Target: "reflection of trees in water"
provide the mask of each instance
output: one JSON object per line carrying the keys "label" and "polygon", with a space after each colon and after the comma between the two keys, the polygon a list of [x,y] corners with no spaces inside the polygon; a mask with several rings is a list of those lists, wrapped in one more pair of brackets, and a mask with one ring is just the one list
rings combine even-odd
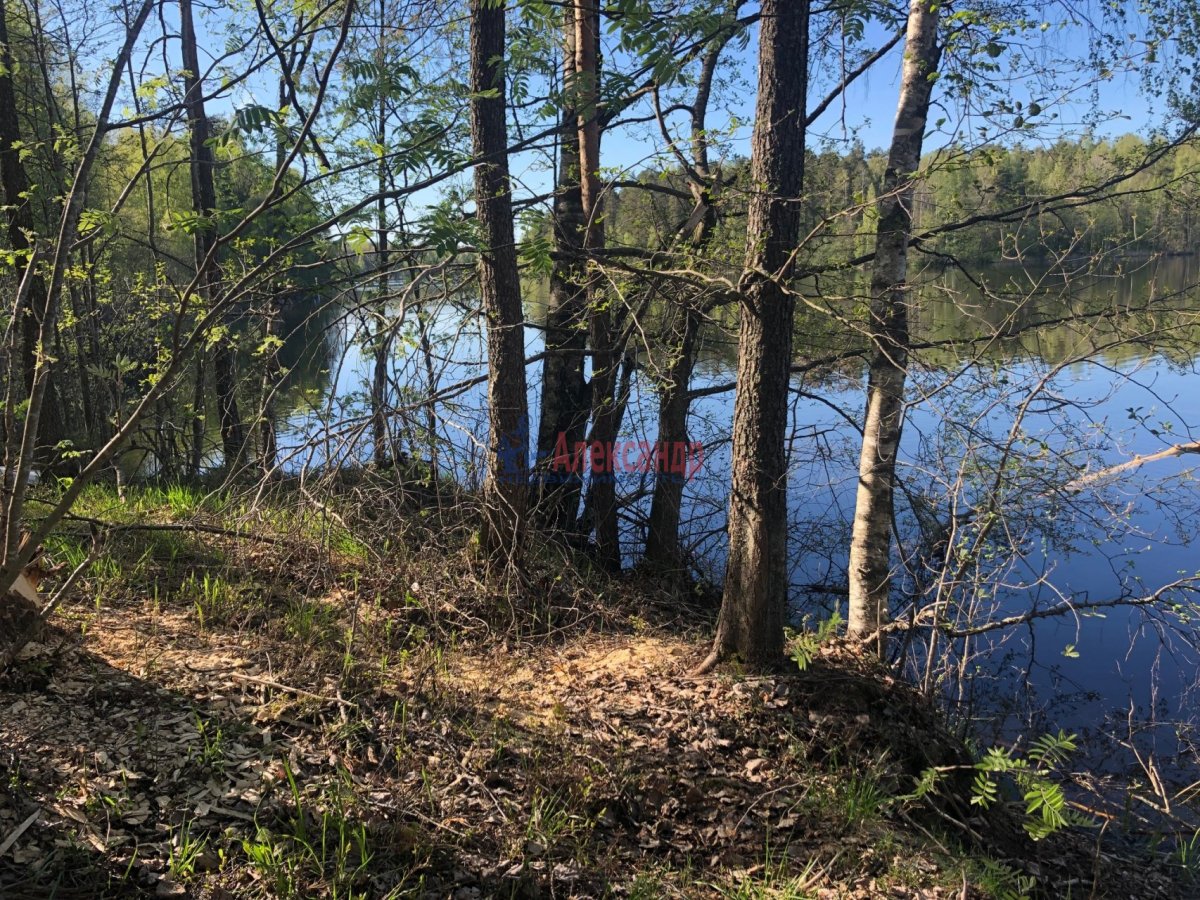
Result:
{"label": "reflection of trees in water", "polygon": [[300,403],[300,392],[314,391],[324,396],[330,388],[331,369],[344,344],[344,332],[338,325],[340,306],[319,298],[306,298],[301,301],[290,304],[284,309],[282,326],[283,344],[279,351],[280,363],[287,373],[281,388],[282,400],[279,404],[279,411],[282,418],[295,411]]}
{"label": "reflection of trees in water", "polygon": [[[1034,359],[1055,364],[1094,349],[1102,363],[1118,364],[1157,355],[1174,362],[1189,362],[1200,343],[1200,320],[1193,295],[1184,290],[1196,279],[1196,259],[1170,257],[1131,265],[1126,271],[1069,272],[998,267],[973,273],[977,285],[954,269],[928,276],[911,311],[914,344],[932,345],[919,350],[921,364],[932,370],[955,370],[969,360],[999,362]],[[340,304],[314,299],[290,304],[284,311],[284,343],[279,355],[287,373],[279,406],[281,417],[313,412],[313,398],[329,399],[334,371],[356,371],[361,347],[352,316]],[[485,370],[478,341],[463,340],[462,315],[442,316],[426,331],[440,368],[432,380],[412,367],[413,348],[420,343],[421,319],[415,313],[393,362],[393,378],[408,403]],[[841,327],[834,316],[810,309],[799,313],[795,348],[798,367],[830,360],[805,373],[805,390],[842,389],[859,377],[862,362],[856,351],[865,349],[864,338]],[[694,391],[730,383],[736,360],[736,337],[725,322],[712,322],[702,335],[693,383]],[[839,282],[826,278],[820,287],[832,312],[851,319],[861,288],[852,277]],[[338,390],[349,395],[362,387],[343,378]],[[702,403],[696,413],[706,418],[712,408]]]}
{"label": "reflection of trees in water", "polygon": [[1118,270],[1055,270],[993,269],[980,272],[975,285],[957,271],[948,272],[923,290],[912,311],[913,342],[941,345],[920,351],[921,362],[934,368],[951,368],[970,358],[1000,361],[1035,358],[1054,365],[1090,351],[1102,362],[1114,365],[1160,356],[1175,362],[1190,360],[1200,342],[1200,311],[1193,288],[1197,280],[1196,259],[1171,257],[1143,261]]}
{"label": "reflection of trees in water", "polygon": [[381,313],[377,304],[363,303],[348,295],[309,310],[295,310],[286,327],[281,357],[289,371],[279,404],[285,472],[305,467],[354,466],[366,463],[371,455],[371,437],[365,423],[371,418],[373,380],[376,376],[374,350],[380,316],[395,330],[386,361],[386,385],[383,396],[389,443],[405,463],[437,470],[439,457],[459,476],[469,480],[475,470],[472,458],[479,444],[480,428],[486,424],[485,391],[476,383],[486,371],[486,359],[473,287],[454,277],[437,288],[387,303]]}
{"label": "reflection of trees in water", "polygon": [[[1101,505],[1084,515],[1083,499],[1074,499],[1071,514],[1051,531],[1038,499],[1048,484],[1070,481],[1079,466],[1098,465],[1140,450],[1135,441],[1154,434],[1136,423],[1126,426],[1125,399],[1141,388],[1126,380],[1130,362],[1159,375],[1195,359],[1200,343],[1200,305],[1194,289],[1198,269],[1194,259],[1169,258],[1139,263],[1121,271],[1058,272],[993,269],[974,274],[980,285],[952,271],[929,276],[913,308],[915,343],[927,345],[916,354],[921,369],[913,375],[909,431],[905,440],[906,481],[897,519],[912,552],[925,553],[923,532],[945,531],[946,510],[954,503],[978,504],[984,474],[1012,465],[1002,484],[1026,484],[1026,530],[1068,557],[1074,544],[1088,545],[1093,534],[1120,529],[1125,514]],[[859,420],[863,342],[845,338],[835,341],[813,323],[821,313],[809,313],[797,327],[797,367],[829,359],[794,379],[790,547],[801,581],[838,586],[853,496],[854,476],[848,461],[857,446],[850,422]],[[723,384],[726,391],[698,396],[692,411],[693,436],[711,446],[703,477],[688,486],[691,546],[707,561],[707,570],[719,577],[727,464],[727,439],[734,359],[729,335],[718,333],[706,346],[697,365],[694,389]],[[848,317],[853,311],[854,281],[823,283],[831,308]],[[1049,402],[1034,405],[1010,450],[1008,431],[1029,392],[1046,394]],[[1010,496],[1004,501],[1015,530],[1023,506]],[[818,606],[835,595],[817,594]]]}
{"label": "reflection of trees in water", "polygon": [[[291,298],[282,310],[281,335],[283,343],[278,352],[279,362],[286,374],[276,391],[274,410],[277,423],[282,423],[299,411],[311,408],[312,396],[327,396],[330,386],[330,371],[342,339],[336,324],[338,312],[337,305],[318,295]],[[148,421],[121,458],[121,469],[125,475],[146,477],[164,474],[159,461],[161,435],[155,435],[153,423]],[[250,410],[255,410],[257,397],[250,395],[251,385],[261,363],[244,332],[239,341],[238,369],[247,375],[238,390]],[[213,416],[205,421],[202,468],[207,470],[222,466],[219,424]],[[175,397],[190,397],[194,389],[191,369],[175,390]]]}
{"label": "reflection of trees in water", "polygon": [[[1092,352],[1103,364],[1116,365],[1156,356],[1177,363],[1190,361],[1200,343],[1200,325],[1193,295],[1185,290],[1196,277],[1197,260],[1175,257],[1132,264],[1123,271],[1065,271],[994,268],[971,273],[975,283],[956,270],[927,274],[912,310],[912,333],[921,365],[932,373],[960,371],[964,363],[997,364],[1036,360],[1052,365]],[[361,412],[361,340],[355,318],[339,303],[315,300],[290,304],[285,311],[281,362],[287,371],[278,408],[281,420],[320,415],[323,404],[344,420]],[[463,324],[469,317],[458,304],[425,313],[415,309],[393,356],[391,376],[400,419],[440,390],[486,371],[482,349]],[[803,391],[836,395],[859,382],[865,339],[840,323],[853,318],[863,293],[855,277],[807,286],[813,305],[826,304],[828,313],[805,306],[797,317],[796,364],[804,370]],[[702,336],[692,387],[700,392],[725,386],[725,393],[698,399],[693,410],[696,430],[708,441],[719,445],[728,430],[720,415],[733,392],[732,373],[736,364],[736,338],[725,321],[712,322]],[[473,388],[436,404],[444,444],[458,445],[483,414],[482,390]],[[651,361],[644,358],[638,409],[630,420],[630,429],[645,433],[654,408]],[[433,369],[420,365],[422,329],[426,343]],[[844,399],[850,415],[859,399],[853,391]],[[400,422],[398,426],[415,435],[419,428],[415,423]],[[796,413],[804,418],[802,397]]]}
{"label": "reflection of trees in water", "polygon": [[[1031,359],[1054,364],[1089,353],[1110,366],[1158,357],[1180,364],[1191,361],[1200,342],[1200,303],[1194,289],[1200,274],[1194,257],[1167,257],[1137,262],[1118,270],[1067,270],[1004,268],[979,269],[968,277],[953,269],[919,276],[910,315],[914,352],[922,366],[936,371],[954,371],[970,361],[996,364]],[[802,289],[811,304],[798,309],[794,344],[796,366],[804,372],[807,388],[839,389],[860,376],[867,342],[861,332],[841,325],[860,321],[866,291],[860,277],[825,277],[819,285],[807,285]],[[726,383],[732,391],[731,375],[736,365],[736,322],[712,321],[705,329],[695,369],[695,390]]]}

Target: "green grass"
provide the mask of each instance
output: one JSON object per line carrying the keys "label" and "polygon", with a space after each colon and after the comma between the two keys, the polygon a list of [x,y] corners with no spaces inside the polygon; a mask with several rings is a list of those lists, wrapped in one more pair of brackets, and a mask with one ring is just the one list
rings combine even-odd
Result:
{"label": "green grass", "polygon": [[209,572],[199,573],[193,571],[188,574],[180,588],[178,596],[185,603],[191,606],[195,612],[201,629],[209,629],[220,626],[235,624],[246,610],[239,589],[217,574]]}
{"label": "green grass", "polygon": [[214,720],[207,720],[197,715],[196,720],[196,725],[199,738],[199,746],[193,757],[198,765],[206,771],[215,772],[223,771],[227,765],[226,750],[226,736],[220,723]]}
{"label": "green grass", "polygon": [[[806,719],[775,718],[779,769],[788,773],[787,813],[799,826],[768,833],[779,842],[733,864],[665,846],[633,861],[609,854],[616,817],[605,817],[604,806],[638,788],[647,759],[636,746],[614,746],[612,755],[588,756],[564,706],[532,725],[506,714],[473,716],[470,697],[459,696],[453,679],[459,655],[473,652],[471,629],[437,617],[437,606],[453,595],[446,583],[405,591],[417,578],[392,557],[386,562],[404,575],[390,583],[372,566],[354,564],[369,552],[344,526],[286,496],[268,498],[253,523],[255,534],[287,536],[287,549],[183,530],[114,531],[79,591],[86,603],[68,605],[67,613],[92,622],[105,619],[90,604],[124,603],[189,615],[186,631],[220,635],[222,628],[254,629],[238,639],[261,640],[282,683],[325,694],[324,681],[338,678],[346,700],[339,723],[328,715],[314,717],[338,760],[323,772],[305,762],[304,780],[288,769],[247,830],[201,833],[192,821],[173,819],[164,863],[173,878],[200,886],[215,869],[245,887],[253,869],[253,896],[284,898],[410,896],[421,882],[422,866],[458,841],[479,842],[490,854],[524,863],[520,883],[537,884],[560,863],[571,863],[589,890],[601,881],[634,898],[717,896],[739,900],[813,897],[818,887],[854,882],[868,870],[881,890],[927,888],[935,882],[953,893],[967,880],[975,892],[997,900],[1019,900],[1033,892],[1030,878],[1003,864],[959,849],[935,824],[922,836],[899,821],[900,814],[916,813],[908,777],[885,750],[806,728]],[[80,513],[116,523],[165,523],[195,519],[245,531],[247,508],[205,489],[174,485],[129,489],[123,504],[109,485],[87,489]],[[501,773],[513,786],[495,796],[503,824],[456,823],[441,830],[442,813],[429,826],[408,811],[438,811],[450,780],[446,763],[426,754],[431,728],[446,725],[436,742],[466,757],[481,749],[471,764]],[[187,768],[204,779],[235,773],[236,747],[252,732],[239,718],[197,715]],[[47,541],[53,561],[72,567],[86,558],[91,542],[80,522],[68,522]],[[811,665],[838,628],[834,618],[793,639],[798,664]],[[381,781],[392,792],[383,803],[363,789],[374,770],[407,775],[407,782]],[[92,794],[96,813],[118,816],[129,801],[118,791]],[[1200,838],[1180,845],[1175,863],[1189,875],[1200,868]],[[272,689],[270,707],[308,709],[312,702]],[[630,631],[642,634],[655,626],[630,614]],[[140,745],[150,739],[142,725],[131,732]],[[854,849],[836,856],[825,841]],[[344,758],[358,781],[337,768]],[[400,549],[418,559],[421,545]],[[14,766],[7,779],[20,783],[20,769]],[[145,620],[150,630],[159,628],[158,616]]]}
{"label": "green grass", "polygon": [[183,880],[195,874],[197,870],[196,865],[198,859],[208,847],[208,838],[195,836],[192,831],[192,820],[186,820],[173,832],[170,843],[170,852],[168,858],[168,870],[176,879]]}
{"label": "green grass", "polygon": [[865,774],[852,773],[841,778],[836,782],[835,792],[838,799],[841,813],[849,825],[856,827],[876,819],[889,801],[889,797],[877,779],[869,773]]}
{"label": "green grass", "polygon": [[259,824],[254,838],[242,841],[242,849],[250,864],[276,897],[285,900],[312,896],[311,885],[320,884],[322,895],[338,900],[358,900],[369,896],[366,873],[375,856],[370,830],[355,814],[352,782],[344,771],[338,783],[326,786],[316,798],[305,797],[287,761],[283,764],[293,805],[287,815],[270,826]]}
{"label": "green grass", "polygon": [[304,644],[323,643],[333,643],[340,635],[340,626],[341,610],[329,604],[305,598],[295,598],[288,603],[283,614],[283,627],[289,636]]}
{"label": "green grass", "polygon": [[769,844],[765,850],[761,865],[754,867],[745,874],[732,874],[729,879],[732,883],[717,883],[712,886],[720,897],[730,900],[817,900],[815,885],[818,877],[816,860],[809,860],[797,870],[797,862],[790,859],[786,850],[778,854]]}

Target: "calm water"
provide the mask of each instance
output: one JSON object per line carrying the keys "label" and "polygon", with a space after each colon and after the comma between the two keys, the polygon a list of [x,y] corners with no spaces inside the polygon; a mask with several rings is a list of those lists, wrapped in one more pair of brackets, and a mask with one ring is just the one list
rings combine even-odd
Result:
{"label": "calm water", "polygon": [[[1200,437],[1200,395],[1195,364],[1200,355],[1199,300],[1187,288],[1198,279],[1197,260],[1180,258],[1131,265],[1128,272],[1066,280],[1060,274],[985,271],[986,295],[962,276],[937,278],[924,291],[912,324],[915,343],[934,345],[916,353],[900,468],[906,488],[896,515],[901,532],[915,536],[917,518],[943,520],[981,504],[1018,416],[1014,458],[1001,480],[1009,519],[995,533],[996,560],[983,606],[994,615],[1011,615],[1069,600],[1087,602],[1147,593],[1200,569],[1193,541],[1200,498],[1190,474],[1199,457],[1185,456],[1150,464],[1102,490],[1083,491],[1067,508],[1051,499],[1050,486],[1068,479],[1064,465],[1091,470]],[[1047,619],[975,640],[970,649],[984,654],[965,665],[967,694],[988,711],[980,725],[1004,736],[1056,727],[1121,734],[1138,722],[1137,744],[1163,760],[1190,749],[1190,700],[1198,677],[1187,623],[1127,608],[1109,608],[1101,614]],[[860,361],[815,368],[792,382],[789,532],[796,615],[826,616],[840,603],[853,507],[863,387]],[[444,304],[402,328],[391,363],[391,401],[402,408],[396,423],[408,452],[428,456],[426,395],[454,388],[436,407],[440,470],[476,484],[485,429],[484,387],[453,388],[482,372],[481,340],[468,313]],[[348,318],[314,323],[330,336],[316,357],[293,354],[292,408],[280,438],[292,469],[365,460],[371,452],[364,407],[371,362],[364,353],[360,323]],[[733,391],[698,398],[690,422],[691,437],[708,445],[703,471],[688,487],[684,529],[700,570],[718,579],[722,568]],[[634,378],[622,438],[653,441],[656,423],[651,354],[642,354],[643,370]],[[733,382],[734,339],[715,328],[707,335],[692,386],[699,389]],[[627,474],[619,485],[635,502],[624,526],[631,562],[640,547],[649,481]],[[839,333],[828,317],[816,316],[799,332],[798,361],[818,359],[844,348],[812,335]],[[530,366],[531,409],[535,411],[540,364]],[[526,347],[531,356],[541,348],[540,333],[530,327]],[[1083,324],[1031,325],[1087,314]],[[834,313],[848,310],[852,301],[828,301]],[[529,319],[540,320],[541,310],[530,303]],[[423,330],[431,353],[421,353]]]}

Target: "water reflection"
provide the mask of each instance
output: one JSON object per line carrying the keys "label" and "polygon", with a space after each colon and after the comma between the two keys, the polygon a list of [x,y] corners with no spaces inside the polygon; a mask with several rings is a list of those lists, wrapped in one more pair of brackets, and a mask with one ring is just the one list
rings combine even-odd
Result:
{"label": "water reflection", "polygon": [[[1168,460],[1068,504],[1046,498],[1075,471],[1090,470],[1194,438],[1200,411],[1193,370],[1200,342],[1195,258],[1167,258],[1103,272],[1012,268],[926,274],[910,320],[916,350],[900,472],[904,483],[896,519],[907,569],[898,581],[902,593],[924,588],[919,526],[957,516],[974,529],[973,508],[988,502],[982,486],[994,478],[1005,501],[1004,537],[991,537],[998,560],[984,574],[991,580],[975,615],[1007,615],[1073,599],[1076,603],[1143,594],[1196,570],[1192,534],[1197,510],[1189,457]],[[1137,719],[1188,719],[1185,699],[1197,682],[1190,632],[1168,634],[1179,623],[1146,617],[1146,611],[1117,607],[1065,619],[1037,619],[1018,630],[975,638],[959,662],[975,676],[959,679],[956,697],[972,709],[987,710],[995,732],[1010,736],[1026,727],[1113,728],[1113,710]],[[863,339],[845,324],[861,316],[862,285],[825,279],[803,307],[797,332],[790,443],[789,533],[796,616],[829,614],[842,600],[863,398]],[[388,394],[400,445],[420,459],[439,445],[443,471],[477,484],[486,423],[485,396],[483,343],[472,303],[459,299],[409,310],[388,369]],[[363,318],[331,308],[289,337],[289,410],[281,442],[292,468],[364,462],[369,458],[367,397],[373,368]],[[693,389],[727,389],[696,398],[689,423],[690,438],[707,443],[704,471],[687,488],[683,520],[687,547],[699,572],[719,580],[723,562],[736,339],[716,326],[704,334]],[[645,370],[634,379],[622,439],[654,441],[657,411],[652,381]],[[631,563],[642,545],[648,475],[621,480],[620,489],[631,500],[623,534]],[[1152,727],[1136,740],[1169,756],[1185,745],[1176,727]],[[531,410],[536,418],[540,365],[530,367]],[[541,332],[529,328],[526,351],[538,353]],[[656,348],[642,348],[641,365],[652,368]],[[535,301],[527,312],[532,322],[543,316]],[[1071,710],[1053,705],[1072,691]],[[970,613],[951,604],[946,615]],[[920,659],[920,641],[908,648]]]}

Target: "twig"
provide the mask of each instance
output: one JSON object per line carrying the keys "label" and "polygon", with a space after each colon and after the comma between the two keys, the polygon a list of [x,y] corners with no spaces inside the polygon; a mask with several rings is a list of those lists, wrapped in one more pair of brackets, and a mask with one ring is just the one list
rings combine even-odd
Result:
{"label": "twig", "polygon": [[4,855],[30,826],[34,823],[43,810],[39,807],[19,825],[9,835],[0,846],[0,856]]}
{"label": "twig", "polygon": [[276,546],[300,545],[286,540],[255,533],[195,522],[187,523],[115,523],[76,514],[68,514],[62,517],[64,521],[73,521],[85,523],[107,532],[118,533],[136,531],[169,531],[206,533]]}
{"label": "twig", "polygon": [[282,691],[328,703],[335,703],[343,707],[357,707],[356,703],[337,697],[332,698],[268,679],[234,672],[230,673],[234,679],[277,689]]}

